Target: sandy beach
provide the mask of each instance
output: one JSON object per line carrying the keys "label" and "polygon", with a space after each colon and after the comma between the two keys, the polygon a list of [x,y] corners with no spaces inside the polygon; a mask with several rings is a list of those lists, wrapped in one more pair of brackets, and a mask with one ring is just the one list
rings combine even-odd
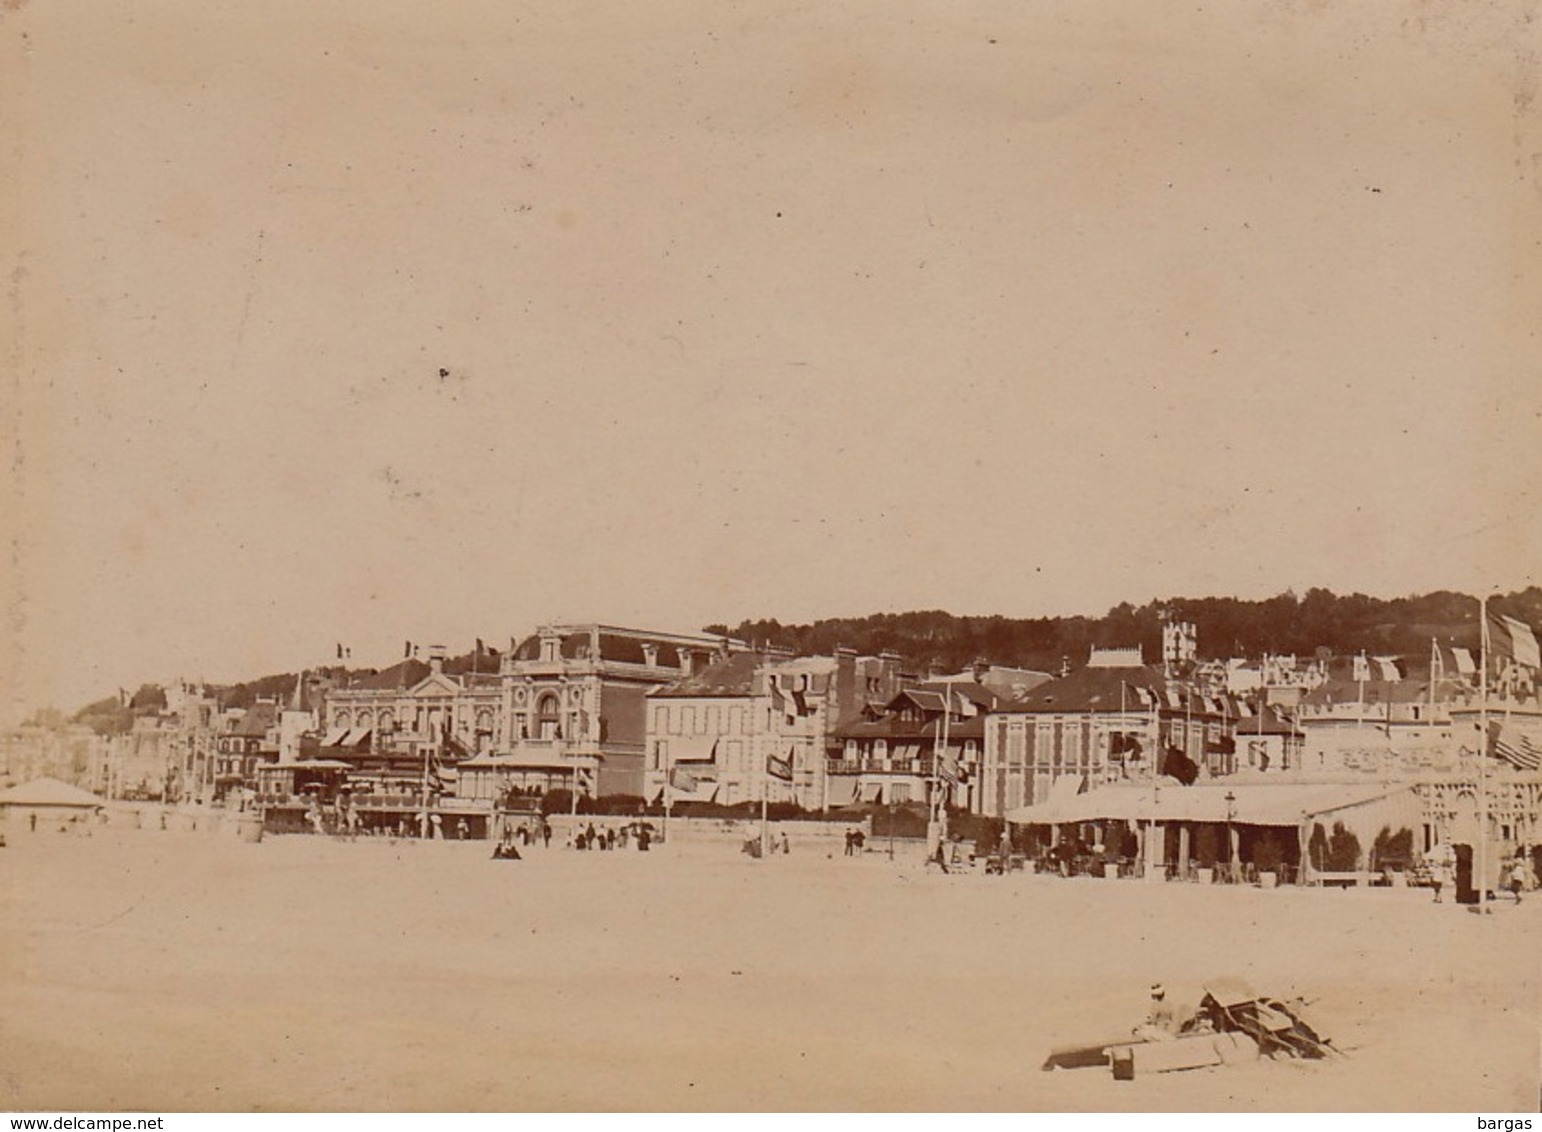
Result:
{"label": "sandy beach", "polygon": [[[759,862],[714,845],[678,845],[651,854],[533,851],[524,862],[492,862],[487,843],[343,842],[307,836],[271,837],[256,845],[201,833],[104,831],[91,838],[14,836],[0,855],[0,1107],[27,1110],[1097,1110],[1534,1110],[1539,1096],[1538,898],[1480,917],[1415,890],[1281,891],[1032,877],[941,876],[873,852],[856,861],[809,852]],[[1262,992],[1304,992],[1347,1057],[1329,1062],[1271,1062],[1115,1081],[1106,1070],[1040,1072],[1049,1046],[1121,1035],[1143,1016],[1147,984],[1160,978],[1180,1003],[1195,1001],[1207,977],[1242,976]]]}

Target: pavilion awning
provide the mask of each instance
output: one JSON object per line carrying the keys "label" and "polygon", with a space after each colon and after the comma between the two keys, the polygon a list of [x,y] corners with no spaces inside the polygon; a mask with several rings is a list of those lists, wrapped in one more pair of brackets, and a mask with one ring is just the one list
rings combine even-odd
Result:
{"label": "pavilion awning", "polygon": [[1007,811],[1006,820],[1018,824],[1057,824],[1106,819],[1130,821],[1178,821],[1295,827],[1310,819],[1375,802],[1410,791],[1412,787],[1362,786],[1335,784],[1215,784],[1183,786],[1174,781],[1156,788],[1149,786],[1110,786],[1075,795],[1052,796],[1043,803]]}

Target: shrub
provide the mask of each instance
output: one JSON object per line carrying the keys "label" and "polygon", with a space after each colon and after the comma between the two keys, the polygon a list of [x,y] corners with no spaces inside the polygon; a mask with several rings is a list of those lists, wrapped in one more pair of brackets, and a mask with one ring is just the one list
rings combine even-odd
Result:
{"label": "shrub", "polygon": [[1210,824],[1202,824],[1197,827],[1194,839],[1194,855],[1199,867],[1214,868],[1220,860],[1220,836],[1216,827]]}
{"label": "shrub", "polygon": [[872,834],[874,838],[883,837],[921,838],[926,836],[928,817],[925,807],[917,804],[906,804],[894,807],[892,811],[885,807],[875,807],[872,812]]}
{"label": "shrub", "polygon": [[1262,835],[1254,848],[1253,863],[1258,872],[1278,872],[1285,859],[1284,849],[1279,836],[1274,830],[1268,829]]}
{"label": "shrub", "polygon": [[1413,859],[1413,835],[1411,830],[1405,827],[1401,829],[1395,834],[1391,832],[1390,827],[1383,827],[1376,838],[1372,848],[1372,867],[1403,869],[1408,868]]}
{"label": "shrub", "polygon": [[[1005,824],[1001,818],[987,817],[975,823],[974,837],[975,853],[982,856],[996,853],[1000,850]],[[965,840],[969,839],[966,833]]]}
{"label": "shrub", "polygon": [[1308,844],[1308,859],[1312,866],[1320,871],[1328,870],[1329,844],[1327,833],[1321,823],[1315,823]]}
{"label": "shrub", "polygon": [[1356,836],[1340,822],[1335,822],[1332,833],[1327,842],[1326,871],[1333,872],[1352,872],[1359,868],[1361,857],[1361,848]]}

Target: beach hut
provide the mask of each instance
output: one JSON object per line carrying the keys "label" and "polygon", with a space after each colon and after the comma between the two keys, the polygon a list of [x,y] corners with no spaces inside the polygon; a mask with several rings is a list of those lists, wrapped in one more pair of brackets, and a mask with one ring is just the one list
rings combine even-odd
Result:
{"label": "beach hut", "polygon": [[75,824],[94,819],[104,808],[105,802],[94,794],[50,777],[41,777],[0,792],[0,814],[11,831],[16,832],[64,830]]}

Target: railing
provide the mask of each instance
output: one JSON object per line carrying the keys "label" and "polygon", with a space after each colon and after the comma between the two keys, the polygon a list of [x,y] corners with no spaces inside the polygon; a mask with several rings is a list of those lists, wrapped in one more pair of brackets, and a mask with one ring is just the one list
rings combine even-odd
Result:
{"label": "railing", "polygon": [[836,775],[877,774],[900,775],[914,777],[927,777],[933,773],[933,760],[929,758],[895,759],[830,759],[826,761],[827,773]]}

